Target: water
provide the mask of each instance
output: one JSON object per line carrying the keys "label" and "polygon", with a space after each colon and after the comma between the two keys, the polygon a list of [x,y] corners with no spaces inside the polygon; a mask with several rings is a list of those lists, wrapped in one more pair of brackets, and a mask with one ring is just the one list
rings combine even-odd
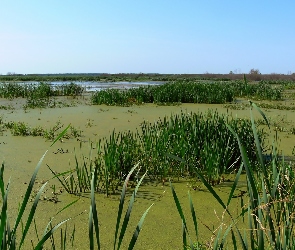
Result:
{"label": "water", "polygon": [[136,88],[142,86],[155,85],[159,85],[164,83],[162,82],[74,82],[74,83],[82,85],[86,90],[87,91],[92,92],[94,91],[98,91],[110,88],[117,89],[123,89]]}
{"label": "water", "polygon": [[[123,89],[136,88],[141,86],[156,85],[160,85],[164,83],[165,82],[154,82],[156,81],[148,82],[102,82],[74,81],[67,81],[63,82],[59,81],[50,82],[50,84],[54,86],[58,86],[73,83],[80,85],[85,88],[86,91],[89,92],[100,91],[102,90],[111,88],[116,89]],[[40,82],[21,82],[24,84],[37,84]]]}

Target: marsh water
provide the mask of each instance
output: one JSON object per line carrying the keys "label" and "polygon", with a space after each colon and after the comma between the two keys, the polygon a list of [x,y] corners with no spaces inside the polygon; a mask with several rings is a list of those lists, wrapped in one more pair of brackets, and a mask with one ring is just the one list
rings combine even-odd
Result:
{"label": "marsh water", "polygon": [[[49,147],[51,142],[41,137],[31,137],[12,136],[9,131],[4,131],[0,139],[0,156],[5,165],[5,181],[10,179],[9,202],[9,217],[10,223],[14,223],[16,213],[32,174],[39,160],[46,150],[48,150],[41,167],[35,185],[36,192],[48,180],[47,186],[37,210],[36,222],[40,235],[50,219],[54,216],[53,225],[67,218],[72,218],[67,224],[69,233],[76,228],[74,247],[69,249],[89,249],[88,235],[89,193],[84,193],[78,196],[67,194],[56,180],[52,179],[52,175],[46,165],[48,165],[57,172],[67,171],[75,167],[75,158],[88,157],[91,150],[91,142],[95,143],[101,138],[109,136],[114,129],[117,131],[136,130],[144,120],[153,122],[160,118],[183,112],[205,112],[209,109],[217,110],[222,113],[231,112],[233,116],[240,118],[249,117],[249,110],[230,110],[222,105],[192,104],[184,104],[176,106],[160,106],[153,104],[147,104],[139,106],[119,107],[100,105],[90,105],[89,99],[90,94],[86,93],[81,97],[75,99],[69,98],[63,98],[65,102],[76,103],[71,107],[67,107],[48,109],[21,109],[24,99],[8,100],[1,100],[1,104],[9,104],[17,108],[10,110],[0,110],[2,118],[5,122],[10,121],[22,121],[32,127],[40,126],[46,128],[50,128],[58,121],[65,125],[70,124],[83,131],[80,140],[74,138],[57,142],[53,147]],[[147,207],[154,204],[147,216],[138,240],[134,249],[182,249],[182,225],[168,183],[147,181],[139,189],[132,216],[122,248],[126,249],[138,221]],[[231,222],[223,213],[221,206],[211,196],[204,186],[191,179],[171,180],[190,223],[191,222],[189,209],[188,192],[191,194],[199,222],[201,242],[209,242],[216,228],[223,223],[228,226]],[[97,194],[97,205],[100,228],[102,249],[111,249],[114,241],[115,224],[119,202],[119,194],[115,194],[108,197],[102,194]],[[274,120],[285,121],[285,127],[292,126],[295,121],[295,113],[291,110],[269,110],[265,111],[267,116]],[[294,135],[282,131],[278,133],[279,138],[278,147],[287,155],[292,155],[292,149],[294,145]],[[229,175],[226,182],[214,187],[215,191],[225,200],[228,196],[234,176]],[[36,234],[32,226],[24,249],[31,249],[30,238],[36,243]],[[54,190],[60,190],[57,203],[48,200]],[[56,215],[58,211],[77,198],[79,200],[75,205]],[[239,206],[240,200],[236,198],[230,209],[235,212]],[[274,137],[274,126],[269,133],[270,142]],[[238,188],[244,190],[245,182],[241,181]],[[188,225],[193,235],[193,225]],[[193,188],[196,184],[198,188]]]}
{"label": "marsh water", "polygon": [[[85,91],[90,92],[98,91],[106,89],[123,89],[136,88],[142,86],[154,86],[164,84],[165,82],[154,81],[138,82],[123,82],[125,81],[119,82],[103,82],[83,81],[53,81],[49,83],[49,84],[53,86],[57,86],[66,85],[72,83],[82,86],[85,90]],[[21,84],[37,84],[40,82],[29,81],[31,82],[18,82]]]}

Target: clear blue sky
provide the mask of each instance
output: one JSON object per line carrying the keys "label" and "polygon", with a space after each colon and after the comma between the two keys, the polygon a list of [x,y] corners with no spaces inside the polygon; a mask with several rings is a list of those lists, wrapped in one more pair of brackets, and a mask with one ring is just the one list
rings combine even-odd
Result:
{"label": "clear blue sky", "polygon": [[263,73],[282,73],[295,72],[295,0],[230,1],[226,0],[136,0],[107,0],[103,1],[95,0],[52,0],[48,1],[18,0],[3,0],[0,4],[0,75],[9,72],[24,73],[136,73],[140,72],[147,73],[228,73],[232,70],[241,73],[247,73],[252,68],[258,69]]}

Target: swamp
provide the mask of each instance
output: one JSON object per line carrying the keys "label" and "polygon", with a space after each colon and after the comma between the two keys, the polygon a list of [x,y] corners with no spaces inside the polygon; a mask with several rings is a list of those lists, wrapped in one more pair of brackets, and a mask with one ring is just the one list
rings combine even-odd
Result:
{"label": "swamp", "polygon": [[[158,83],[128,87],[123,84],[118,88],[105,88],[98,91],[91,91],[77,82],[55,85],[36,79],[39,83],[30,83],[23,79],[4,79],[0,84],[0,152],[2,163],[1,177],[2,205],[1,222],[2,244],[15,244],[23,249],[41,249],[42,236],[54,229],[55,233],[49,234],[43,249],[97,249],[97,244],[102,249],[133,249],[156,249],[288,249],[295,241],[294,227],[294,169],[295,147],[295,81],[286,79],[252,81],[243,76],[239,79],[197,79],[154,76],[153,79],[138,79],[147,82],[151,80]],[[32,178],[34,171],[45,151],[37,176]],[[114,82],[127,80],[114,78]],[[60,222],[65,222],[55,229]]]}

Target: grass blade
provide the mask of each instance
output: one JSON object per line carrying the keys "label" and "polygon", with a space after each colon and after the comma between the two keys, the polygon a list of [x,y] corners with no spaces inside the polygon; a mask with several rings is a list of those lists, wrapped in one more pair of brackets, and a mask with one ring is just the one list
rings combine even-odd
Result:
{"label": "grass blade", "polygon": [[165,153],[165,155],[175,160],[185,163],[185,162],[186,161],[181,158],[177,156],[167,153]]}
{"label": "grass blade", "polygon": [[[6,234],[5,230],[7,222],[7,202],[9,186],[10,181],[7,186],[5,194],[3,198],[2,205],[1,217],[0,232],[0,244],[1,244],[3,243],[1,242],[6,240]],[[2,183],[2,180],[1,181]]]}
{"label": "grass blade", "polygon": [[[256,108],[263,117],[269,128],[270,128],[268,121],[264,114],[255,104],[250,101],[250,106],[251,104],[250,111],[251,123],[254,136],[255,140],[256,149],[257,149],[258,156],[263,173],[265,177],[267,177],[267,171],[264,163],[264,159],[262,155],[261,147],[257,132],[255,124],[254,119],[252,112],[252,107]],[[270,190],[270,183],[267,178],[265,178],[268,189]]]}
{"label": "grass blade", "polygon": [[114,250],[115,250],[117,241],[117,239],[119,228],[121,218],[124,204],[124,200],[126,195],[126,191],[128,182],[131,175],[135,169],[136,168],[138,167],[139,163],[131,169],[126,178],[122,189],[120,201],[119,206],[117,218],[116,229],[115,233]]}
{"label": "grass blade", "polygon": [[51,147],[52,146],[60,139],[64,136],[69,128],[70,128],[71,124],[69,124],[57,137],[52,143],[50,146]]}
{"label": "grass blade", "polygon": [[265,121],[268,126],[269,130],[270,129],[270,125],[268,121],[268,120],[265,115],[258,106],[254,103],[250,101],[250,105],[256,109],[261,115]]}
{"label": "grass blade", "polygon": [[188,231],[185,219],[182,208],[176,193],[173,186],[172,185],[170,181],[170,185],[171,189],[175,204],[176,204],[176,207],[180,216],[184,226],[187,232],[188,232]]}
{"label": "grass blade", "polygon": [[89,217],[89,245],[90,243],[89,249],[92,250],[94,249],[94,245],[93,232],[93,216],[92,207],[90,204]]}
{"label": "grass blade", "polygon": [[193,220],[195,231],[197,239],[198,242],[198,226],[197,222],[196,215],[192,200],[190,193],[188,193],[189,197],[189,200],[191,212]]}
{"label": "grass blade", "polygon": [[76,171],[74,170],[72,170],[66,171],[62,173],[57,174],[50,168],[48,164],[46,164],[49,169],[54,176],[53,175],[52,180],[53,178],[57,178],[60,183],[63,187],[68,193],[73,193],[74,191],[74,190],[70,188],[67,182],[62,180],[59,176],[63,176],[69,173],[71,174]]}
{"label": "grass blade", "polygon": [[77,202],[78,202],[79,199],[76,199],[78,200],[73,200],[75,201],[71,202],[65,206],[60,210],[56,213],[56,215],[62,212],[63,211]]}
{"label": "grass blade", "polygon": [[22,236],[19,247],[20,249],[22,245],[29,229],[34,217],[39,200],[42,193],[44,189],[47,184],[47,181],[46,183],[42,185],[42,186],[38,192],[36,196],[33,204],[31,209],[26,223],[25,228],[22,233]]}
{"label": "grass blade", "polygon": [[198,176],[203,183],[214,197],[219,203],[227,212],[230,216],[230,214],[225,204],[224,203],[212,187],[206,180],[201,173],[199,173],[195,168],[195,171]]}
{"label": "grass blade", "polygon": [[[89,228],[90,246],[94,247],[93,232],[93,224],[94,224],[96,236],[97,248],[100,249],[100,244],[99,227],[98,216],[95,199],[95,194],[94,194],[97,178],[97,168],[95,168],[95,169],[92,176],[91,185],[91,201],[89,223]],[[92,248],[90,247],[90,249],[94,249]]]}
{"label": "grass blade", "polygon": [[32,176],[26,192],[20,209],[15,223],[14,229],[14,233],[15,233],[23,215],[27,204],[30,198],[31,193],[35,182],[38,171],[40,169],[41,165],[42,162],[48,150],[47,150],[41,158],[38,163]]}
{"label": "grass blade", "polygon": [[235,178],[235,180],[232,186],[230,194],[228,199],[227,206],[229,205],[233,196],[235,190],[237,186],[239,179],[240,176],[243,168],[243,164],[242,163],[237,174]]}
{"label": "grass blade", "polygon": [[235,235],[232,229],[231,232],[232,239],[234,250],[237,250],[237,243]]}
{"label": "grass blade", "polygon": [[227,124],[228,129],[232,132],[237,139],[241,154],[242,158],[246,171],[247,177],[251,187],[251,192],[249,192],[252,204],[253,207],[251,208],[257,207],[258,192],[252,172],[252,170],[250,166],[249,159],[243,146],[242,145],[238,135],[235,132],[231,127]]}
{"label": "grass blade", "polygon": [[35,248],[35,250],[41,250],[43,248],[43,244],[45,243],[47,239],[51,237],[53,234],[61,225],[70,220],[71,219],[66,219],[68,220],[65,220],[61,222],[54,227],[49,231],[42,237],[41,242],[40,240]]}
{"label": "grass blade", "polygon": [[[186,234],[186,233],[188,234],[190,241],[191,248],[193,249],[193,244],[190,238],[188,229],[186,223],[182,208],[180,204],[179,200],[173,186],[172,185],[170,180],[170,185],[174,200],[175,203],[179,214],[181,218],[183,227],[184,227],[183,236],[183,241],[184,247],[185,249],[187,245]],[[195,217],[194,208],[192,214],[194,214]],[[196,227],[196,224],[195,225]]]}
{"label": "grass blade", "polygon": [[187,248],[187,242],[186,231],[185,226],[183,220],[182,222],[182,232],[183,238],[182,236],[183,240],[183,249],[186,250]]}
{"label": "grass blade", "polygon": [[4,177],[3,179],[4,175],[3,177],[4,171],[4,164],[3,162],[1,167],[0,174],[0,186],[2,198],[4,198],[5,194],[4,181]]}
{"label": "grass blade", "polygon": [[129,202],[129,205],[124,218],[121,229],[119,238],[118,245],[117,249],[120,249],[121,244],[125,234],[128,224],[132,210],[136,195],[139,187],[147,173],[147,171],[141,178],[136,186],[132,196]]}
{"label": "grass blade", "polygon": [[150,209],[154,204],[152,204],[145,212],[142,216],[139,222],[138,223],[133,235],[133,236],[129,244],[128,250],[132,250],[135,245],[136,242],[138,237],[144,221],[146,216]]}

